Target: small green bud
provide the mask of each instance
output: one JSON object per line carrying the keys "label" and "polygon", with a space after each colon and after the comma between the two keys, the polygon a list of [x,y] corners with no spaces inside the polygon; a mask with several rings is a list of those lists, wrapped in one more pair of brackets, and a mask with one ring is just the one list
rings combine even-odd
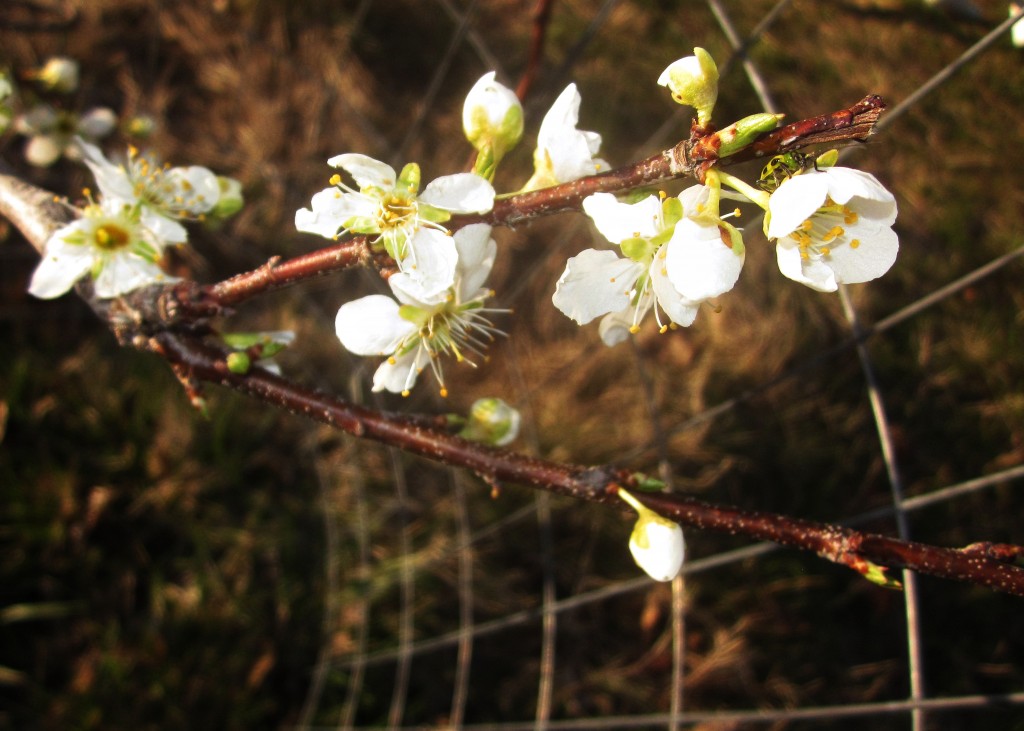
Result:
{"label": "small green bud", "polygon": [[723,158],[738,152],[754,142],[758,136],[776,129],[780,120],[785,116],[781,114],[759,113],[744,118],[715,133],[718,143],[711,143],[717,147],[718,157]]}
{"label": "small green bud", "polygon": [[396,185],[396,189],[404,189],[414,195],[418,192],[421,181],[421,172],[418,163],[408,163],[403,168],[398,178]]}
{"label": "small green bud", "polygon": [[694,48],[694,55],[677,60],[667,67],[662,73],[657,83],[668,88],[672,93],[672,97],[677,103],[694,107],[697,112],[697,123],[704,127],[709,123],[717,97],[719,76],[717,67],[712,57],[703,48]]}
{"label": "small green bud", "polygon": [[237,351],[229,354],[226,361],[228,369],[233,373],[243,375],[247,373],[251,366],[251,360],[247,354],[243,352]]}

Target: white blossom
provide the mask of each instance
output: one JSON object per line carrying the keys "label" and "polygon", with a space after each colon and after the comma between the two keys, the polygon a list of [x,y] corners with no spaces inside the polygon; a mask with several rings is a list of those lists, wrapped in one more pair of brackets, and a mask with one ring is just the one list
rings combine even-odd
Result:
{"label": "white blossom", "polygon": [[605,314],[599,329],[603,341],[610,346],[622,341],[629,332],[637,332],[642,318],[652,307],[662,332],[668,328],[668,323],[662,323],[661,310],[675,324],[685,326],[692,324],[703,302],[729,291],[737,281],[744,259],[744,250],[738,232],[707,211],[708,190],[702,186],[693,186],[682,193],[679,198],[662,200],[653,195],[634,204],[621,203],[610,194],[598,193],[585,199],[583,206],[601,233],[611,242],[619,245],[622,256],[613,251],[588,249],[569,259],[553,296],[553,302],[558,309],[581,325]]}
{"label": "white blossom", "polygon": [[[295,214],[296,229],[334,239],[341,233],[377,234],[385,249],[397,262],[401,272],[419,279],[432,297],[452,286],[455,274],[455,248],[441,224],[453,214],[484,213],[492,209],[495,192],[490,183],[474,173],[461,173],[437,178],[419,193],[420,175],[418,164],[409,163],[397,177],[393,167],[365,155],[353,153],[336,156],[328,161],[330,165],[344,169],[352,176],[359,189],[350,188],[337,174],[331,178],[332,186],[313,195],[310,209],[301,209]],[[430,260],[447,261],[447,269],[441,269],[431,265]]]}
{"label": "white blossom", "polygon": [[34,273],[28,291],[35,296],[47,299],[58,297],[66,292],[80,279],[88,274],[93,277],[96,296],[103,298],[112,298],[149,284],[174,280],[161,270],[158,264],[167,243],[143,224],[139,209],[114,198],[109,198],[85,207],[82,217],[54,232],[46,243],[42,259]]}
{"label": "white blossom", "polygon": [[486,346],[499,333],[486,317],[492,310],[484,309],[484,302],[493,292],[482,286],[494,262],[497,247],[486,224],[474,224],[461,229],[452,236],[457,252],[457,264],[453,284],[445,291],[437,292],[423,286],[423,279],[400,271],[390,277],[389,284],[396,299],[382,295],[371,295],[346,303],[339,309],[336,319],[336,334],[344,347],[357,355],[387,357],[374,374],[374,391],[386,390],[408,396],[420,372],[429,364],[441,386],[442,396],[447,394],[439,356],[451,355],[458,361],[475,365],[472,357],[481,357]]}
{"label": "white blossom", "polygon": [[79,160],[82,156],[81,140],[96,141],[110,134],[116,128],[117,118],[113,111],[104,107],[94,108],[81,115],[67,111],[57,111],[48,105],[41,103],[15,119],[14,130],[29,138],[25,150],[26,161],[38,167],[48,167],[64,156],[72,160]]}
{"label": "white blossom", "polygon": [[897,235],[891,228],[897,216],[897,207],[894,196],[869,173],[842,167],[831,167],[823,170],[807,170],[784,181],[769,198],[766,220],[766,236],[777,240],[776,253],[780,271],[786,276],[819,291],[834,292],[840,283],[852,284],[872,280],[886,273],[895,261],[899,248]]}
{"label": "white blossom", "polygon": [[581,97],[574,84],[569,84],[556,100],[543,119],[538,134],[537,147],[534,153],[534,174],[523,190],[533,190],[570,181],[610,169],[608,163],[595,155],[600,151],[601,135],[592,131],[582,131],[577,129]]}

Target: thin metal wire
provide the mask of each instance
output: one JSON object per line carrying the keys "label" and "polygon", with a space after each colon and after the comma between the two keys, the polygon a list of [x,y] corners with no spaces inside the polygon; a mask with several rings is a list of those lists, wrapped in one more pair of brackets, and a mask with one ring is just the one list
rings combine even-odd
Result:
{"label": "thin metal wire", "polygon": [[444,55],[438,64],[428,87],[423,94],[415,116],[407,129],[405,137],[391,157],[393,166],[403,165],[410,146],[419,138],[424,122],[431,111],[441,87],[449,72],[455,57],[467,34],[471,17],[476,5],[476,0],[471,0],[456,27],[449,42]]}
{"label": "thin metal wire", "polygon": [[[815,721],[901,714],[918,709],[936,712],[963,710],[993,710],[1024,705],[1024,693],[952,696],[918,700],[905,700],[809,707],[793,709],[757,709],[730,711],[689,712],[682,715],[682,722],[688,724],[774,724],[792,721]],[[596,717],[554,721],[548,727],[553,731],[568,731],[596,729],[634,729],[648,727],[664,727],[669,721],[669,714]],[[467,724],[462,727],[468,731],[528,731],[533,727],[525,722]],[[422,726],[410,727],[408,731],[420,731]]]}
{"label": "thin metal wire", "polygon": [[[473,632],[474,612],[473,569],[473,552],[469,547],[458,550],[459,637],[452,704],[448,722],[457,729],[463,722],[468,696],[474,636]],[[455,496],[457,529],[460,543],[467,546],[472,540],[467,502],[467,491],[465,483],[468,478],[464,473],[448,470],[449,480]]]}
{"label": "thin metal wire", "polygon": [[[710,9],[734,51],[733,58],[739,58],[750,83],[756,94],[764,111],[772,113],[778,113],[779,109],[770,92],[767,84],[759,70],[747,55],[747,49],[748,43],[742,39],[724,8],[718,0],[707,0]],[[758,38],[761,36],[757,35],[751,38]]]}
{"label": "thin metal wire", "polygon": [[411,547],[411,528],[407,513],[409,503],[403,454],[395,448],[388,448],[398,510],[396,518],[400,524],[398,532],[400,571],[400,586],[398,642],[398,650],[392,696],[388,714],[388,727],[393,728],[401,725],[407,699],[413,653],[412,649],[414,625],[413,615],[415,587],[414,582],[415,572]]}
{"label": "thin metal wire", "polygon": [[[902,505],[904,489],[901,475],[896,459],[892,436],[881,390],[866,344],[861,338],[861,329],[858,317],[846,286],[840,285],[839,292],[842,307],[857,343],[856,350],[867,385],[870,404],[891,490],[892,504],[894,509],[898,535],[903,540],[910,540],[909,521]],[[921,655],[921,636],[916,573],[904,568],[902,572],[908,649],[908,669],[911,698],[919,702],[924,696],[923,663]],[[922,731],[926,721],[922,709],[914,708],[911,713],[913,731]]]}

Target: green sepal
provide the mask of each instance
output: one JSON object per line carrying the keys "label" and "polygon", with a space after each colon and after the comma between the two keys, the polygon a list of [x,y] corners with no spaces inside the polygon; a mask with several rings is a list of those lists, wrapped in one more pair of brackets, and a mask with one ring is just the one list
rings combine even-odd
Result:
{"label": "green sepal", "polygon": [[816,158],[815,165],[819,168],[829,168],[834,166],[838,162],[839,154],[839,150],[833,149],[823,153]]}
{"label": "green sepal", "polygon": [[684,208],[681,200],[677,197],[668,197],[663,200],[662,205],[664,224],[665,229],[671,229],[684,217]]}
{"label": "green sepal", "polygon": [[643,262],[648,261],[653,254],[657,247],[649,240],[642,238],[629,238],[620,243],[620,249],[625,256],[630,259],[637,262]]}
{"label": "green sepal", "polygon": [[664,481],[649,476],[644,473],[636,472],[630,475],[635,482],[636,489],[647,492],[665,491],[666,485]]}
{"label": "green sepal", "polygon": [[418,206],[417,213],[419,218],[425,220],[436,223],[444,223],[451,219],[451,213],[442,209],[434,207],[422,202],[418,202]]}
{"label": "green sepal", "polygon": [[473,172],[492,183],[496,172],[498,160],[496,158],[494,147],[488,143],[483,143],[478,149],[478,154],[474,163]]}
{"label": "green sepal", "polygon": [[745,245],[743,240],[741,231],[731,224],[723,221],[719,225],[720,231],[725,231],[730,238],[732,252],[738,256],[743,256],[745,252]]}
{"label": "green sepal", "polygon": [[418,192],[421,180],[421,172],[418,163],[411,162],[404,166],[398,178],[396,185],[396,189],[403,189],[414,195]]}
{"label": "green sepal", "polygon": [[862,566],[857,567],[857,570],[868,580],[884,588],[899,590],[903,588],[901,582],[886,575],[887,568],[865,560]]}
{"label": "green sepal", "polygon": [[401,318],[419,327],[423,326],[429,319],[431,315],[428,311],[414,305],[404,304],[399,307],[398,313]]}

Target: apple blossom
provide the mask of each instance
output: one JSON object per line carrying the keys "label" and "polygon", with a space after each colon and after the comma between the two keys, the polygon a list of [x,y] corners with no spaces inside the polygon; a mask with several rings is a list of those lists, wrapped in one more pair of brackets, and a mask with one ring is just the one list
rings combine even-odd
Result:
{"label": "apple blossom", "polygon": [[897,235],[891,228],[897,216],[897,207],[894,197],[869,173],[842,167],[830,167],[823,170],[806,170],[783,181],[768,199],[768,214],[765,220],[765,233],[771,239],[777,239],[776,253],[780,271],[786,276],[819,291],[834,292],[840,283],[862,283],[876,278],[886,273],[895,261],[899,248]]}
{"label": "apple blossom", "polygon": [[[441,387],[441,395],[447,395],[439,356],[452,355],[458,361],[476,365],[466,356],[481,356],[483,350],[499,331],[492,326],[486,315],[496,311],[484,308],[484,302],[493,292],[482,286],[494,262],[497,246],[490,236],[491,228],[484,224],[473,224],[460,229],[452,237],[458,253],[453,285],[439,293],[423,286],[423,279],[401,272],[392,275],[388,282],[396,299],[381,295],[371,295],[343,304],[336,317],[336,334],[344,347],[357,355],[388,357],[375,372],[373,391],[386,390],[407,395],[425,366],[430,365]],[[435,277],[429,274],[424,278],[431,282]],[[432,265],[444,265],[435,261]]]}
{"label": "apple blossom", "polygon": [[596,156],[601,146],[601,135],[595,132],[577,130],[581,97],[574,84],[569,84],[552,105],[542,121],[538,134],[537,147],[534,153],[535,172],[522,191],[529,191],[568,182],[609,169],[608,163]]}
{"label": "apple blossom", "polygon": [[174,280],[160,269],[158,263],[168,242],[144,225],[139,207],[114,198],[106,198],[97,203],[91,203],[82,211],[82,217],[54,232],[46,243],[43,256],[32,277],[29,292],[39,298],[50,299],[64,294],[80,279],[88,273],[93,277],[96,296],[103,298],[112,298],[149,284]]}

